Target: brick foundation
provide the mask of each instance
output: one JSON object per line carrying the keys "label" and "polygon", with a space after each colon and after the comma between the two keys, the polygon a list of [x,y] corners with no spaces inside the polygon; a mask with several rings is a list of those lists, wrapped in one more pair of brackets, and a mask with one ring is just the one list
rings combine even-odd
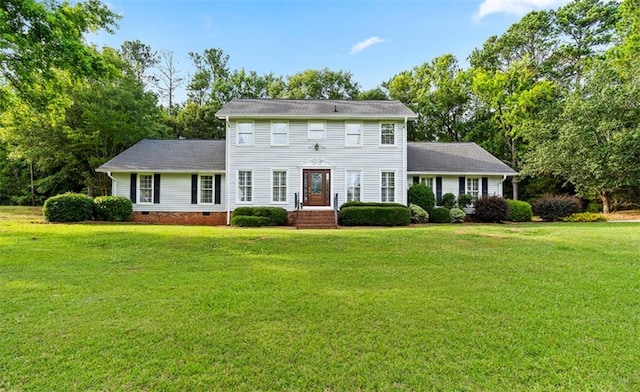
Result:
{"label": "brick foundation", "polygon": [[151,211],[144,215],[140,212],[134,212],[134,221],[144,223],[167,224],[200,225],[226,225],[227,221],[226,220],[227,216],[226,212],[212,212],[207,216],[200,212],[155,212]]}

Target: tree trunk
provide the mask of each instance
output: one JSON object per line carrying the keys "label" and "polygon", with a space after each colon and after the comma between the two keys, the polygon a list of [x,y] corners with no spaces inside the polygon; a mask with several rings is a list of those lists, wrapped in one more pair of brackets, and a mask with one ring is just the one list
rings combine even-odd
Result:
{"label": "tree trunk", "polygon": [[31,201],[31,205],[34,206],[36,205],[35,196],[34,178],[34,174],[33,165],[31,161],[29,162],[30,176],[30,183]]}
{"label": "tree trunk", "polygon": [[605,214],[609,214],[610,212],[610,202],[611,196],[609,192],[604,192],[600,195],[603,207],[603,213]]}
{"label": "tree trunk", "polygon": [[513,177],[512,178],[512,196],[513,200],[518,200],[518,180],[516,176],[515,176]]}

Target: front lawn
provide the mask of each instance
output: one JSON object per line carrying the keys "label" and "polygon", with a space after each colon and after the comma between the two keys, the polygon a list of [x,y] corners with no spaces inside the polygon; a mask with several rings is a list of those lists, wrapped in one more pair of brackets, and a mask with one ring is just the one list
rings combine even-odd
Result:
{"label": "front lawn", "polygon": [[120,224],[43,224],[30,222],[25,211],[18,220],[0,208],[0,390],[34,391],[67,390],[299,390],[303,391],[400,390],[639,390],[640,382],[640,225],[632,223],[494,225],[434,225],[412,228],[310,231]]}

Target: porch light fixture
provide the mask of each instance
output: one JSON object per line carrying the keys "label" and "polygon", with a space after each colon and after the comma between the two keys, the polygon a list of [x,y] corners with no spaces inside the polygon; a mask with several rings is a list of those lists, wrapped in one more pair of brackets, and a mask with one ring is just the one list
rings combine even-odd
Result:
{"label": "porch light fixture", "polygon": [[321,146],[320,144],[316,142],[315,144],[309,147],[309,149],[315,149],[313,150],[317,151],[321,149],[325,149],[325,146]]}

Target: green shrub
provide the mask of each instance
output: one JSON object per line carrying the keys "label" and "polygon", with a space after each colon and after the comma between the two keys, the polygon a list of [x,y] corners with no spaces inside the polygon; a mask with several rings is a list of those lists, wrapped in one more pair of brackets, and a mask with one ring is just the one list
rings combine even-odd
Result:
{"label": "green shrub", "polygon": [[446,193],[442,196],[441,203],[442,207],[446,208],[450,210],[455,207],[456,196],[452,193]]}
{"label": "green shrub", "polygon": [[593,202],[589,202],[586,209],[586,212],[595,213],[600,213],[603,211],[603,207],[601,203]]}
{"label": "green shrub", "polygon": [[515,222],[530,222],[533,216],[532,208],[530,204],[526,201],[514,200],[507,200],[509,207],[509,211],[508,215],[507,220]]}
{"label": "green shrub", "polygon": [[43,212],[45,219],[51,222],[76,222],[80,221],[91,220],[93,216],[93,211],[94,207],[93,200],[84,194],[68,193],[52,196],[44,202]]}
{"label": "green shrub", "polygon": [[562,218],[563,221],[568,222],[605,222],[609,220],[603,215],[599,213],[583,212],[585,213],[575,213],[567,217]]}
{"label": "green shrub", "polygon": [[237,207],[233,212],[233,217],[240,216],[245,216],[262,217],[267,218],[267,224],[263,224],[262,226],[282,226],[287,225],[288,217],[287,211],[283,208],[279,207]]}
{"label": "green shrub", "polygon": [[434,223],[449,223],[451,222],[451,218],[450,211],[447,209],[443,207],[435,207],[430,215],[430,221]]}
{"label": "green shrub", "polygon": [[455,207],[450,209],[450,214],[451,222],[454,223],[459,223],[464,222],[466,218],[466,214],[464,210]]}
{"label": "green shrub", "polygon": [[507,220],[508,217],[509,207],[506,200],[499,196],[489,196],[487,197],[483,197],[478,199],[475,204],[475,218],[482,222],[496,222],[498,223]]}
{"label": "green shrub", "polygon": [[569,216],[575,213],[581,212],[582,206],[581,200],[574,196],[564,195],[545,195],[533,203],[533,212],[545,221],[558,221],[565,217]]}
{"label": "green shrub", "polygon": [[464,209],[468,207],[472,204],[473,200],[472,196],[468,194],[462,194],[458,196],[458,206],[460,209]]}
{"label": "green shrub", "polygon": [[131,200],[122,196],[102,196],[94,198],[95,214],[96,220],[105,221],[113,221],[118,222],[131,220],[133,213]]}
{"label": "green shrub", "polygon": [[410,211],[411,221],[413,223],[426,223],[428,220],[429,216],[427,212],[421,207],[417,205],[411,203],[409,207]]}
{"label": "green shrub", "polygon": [[353,201],[349,201],[351,202],[346,202],[341,205],[340,208],[341,209],[348,207],[405,207],[406,209],[406,206],[402,204],[395,203],[379,202],[371,202]]}
{"label": "green shrub", "polygon": [[415,184],[408,190],[408,196],[410,204],[415,204],[421,207],[430,215],[432,210],[435,206],[435,197],[432,188],[429,187],[423,184]]}
{"label": "green shrub", "polygon": [[234,215],[231,220],[231,226],[249,227],[272,226],[270,217],[260,216],[238,215],[239,216]]}
{"label": "green shrub", "polygon": [[340,224],[344,226],[402,226],[409,225],[411,221],[410,211],[408,207],[404,206],[396,207],[357,207],[353,206],[340,209]]}

